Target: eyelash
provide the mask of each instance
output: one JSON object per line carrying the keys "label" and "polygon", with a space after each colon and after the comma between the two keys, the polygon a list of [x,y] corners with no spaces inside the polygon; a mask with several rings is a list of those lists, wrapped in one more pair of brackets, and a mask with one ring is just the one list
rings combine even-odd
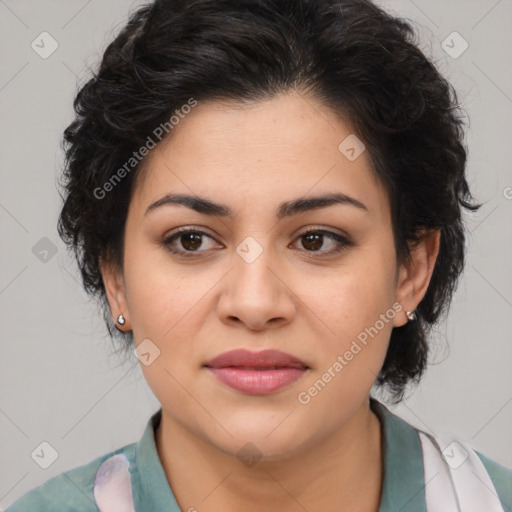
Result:
{"label": "eyelash", "polygon": [[[336,248],[329,251],[309,251],[305,249],[306,253],[315,254],[325,254],[330,255],[339,253],[346,250],[355,244],[345,237],[336,233],[323,229],[308,229],[297,236],[297,240],[312,234],[323,235],[335,241],[337,245]],[[180,255],[188,258],[195,257],[203,251],[191,251],[183,250],[183,251],[172,248],[172,244],[182,235],[192,233],[202,235],[212,239],[214,238],[203,231],[191,228],[180,228],[177,232],[165,238],[162,243],[166,250],[174,254]]]}

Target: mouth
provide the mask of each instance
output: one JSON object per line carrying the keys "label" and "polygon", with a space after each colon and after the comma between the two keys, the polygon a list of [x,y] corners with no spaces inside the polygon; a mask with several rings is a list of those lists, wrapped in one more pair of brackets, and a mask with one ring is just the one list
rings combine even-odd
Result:
{"label": "mouth", "polygon": [[304,362],[293,356],[277,350],[266,350],[258,352],[254,352],[247,350],[234,350],[222,354],[207,362],[204,366],[219,380],[231,388],[243,393],[251,395],[265,395],[279,390],[290,385],[301,377],[310,368]]}

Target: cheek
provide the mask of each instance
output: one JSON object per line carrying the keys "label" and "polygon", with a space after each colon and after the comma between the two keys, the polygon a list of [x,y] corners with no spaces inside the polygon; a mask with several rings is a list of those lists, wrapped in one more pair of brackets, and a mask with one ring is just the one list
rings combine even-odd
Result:
{"label": "cheek", "polygon": [[317,338],[317,354],[323,354],[319,358],[315,374],[307,386],[316,386],[312,393],[317,393],[316,388],[323,389],[324,383],[329,392],[319,392],[315,407],[329,406],[329,399],[349,404],[370,390],[379,373],[385,358],[396,312],[393,308],[394,294],[394,266],[388,262],[393,262],[393,253],[384,251],[381,245],[380,250],[362,251],[344,267],[333,273],[333,277],[324,280],[323,285],[316,288],[314,293],[310,292],[305,302],[325,327]]}
{"label": "cheek", "polygon": [[[146,382],[160,402],[166,405],[167,410],[178,411],[184,418],[196,412],[185,389],[190,389],[189,376],[194,364],[200,363],[193,357],[198,345],[194,343],[201,324],[200,316],[205,314],[206,297],[215,282],[209,272],[200,272],[192,270],[185,272],[172,262],[163,249],[135,248],[134,244],[127,253],[125,269],[127,288],[127,298],[134,338],[138,344],[147,339],[156,345],[158,356],[149,364],[140,364]],[[187,360],[191,365],[183,364]]]}
{"label": "cheek", "polygon": [[[392,280],[393,276],[382,271],[383,267],[374,266],[360,273],[355,271],[330,281],[328,290],[320,290],[316,296],[310,296],[311,309],[315,311],[329,330],[324,329],[323,336],[318,336],[316,342],[318,358],[315,371],[301,387],[298,402],[307,409],[311,415],[319,417],[330,411],[326,424],[334,428],[344,415],[348,418],[359,406],[363,397],[369,394],[382,367],[387,351],[396,311],[393,307]],[[340,408],[333,412],[333,404]]]}
{"label": "cheek", "polygon": [[394,297],[394,271],[386,260],[381,257],[358,255],[353,261],[334,271],[319,282],[313,287],[303,279],[298,292],[304,301],[326,326],[331,337],[335,340],[345,341],[358,335],[364,328],[374,324],[392,305]]}
{"label": "cheek", "polygon": [[146,241],[146,246],[143,244],[127,246],[125,270],[126,282],[126,293],[135,339],[148,338],[154,339],[159,345],[179,327],[173,327],[188,315],[194,315],[194,309],[211,287],[209,274],[192,269],[184,271],[183,267],[172,263],[171,259],[162,248],[149,246]]}

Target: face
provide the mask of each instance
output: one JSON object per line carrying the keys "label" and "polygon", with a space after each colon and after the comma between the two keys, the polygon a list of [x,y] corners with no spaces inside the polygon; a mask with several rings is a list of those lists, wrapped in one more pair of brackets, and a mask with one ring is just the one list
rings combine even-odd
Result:
{"label": "face", "polygon": [[[367,404],[368,395],[384,361],[392,328],[406,323],[405,310],[414,310],[431,269],[426,259],[413,270],[397,267],[388,199],[384,189],[372,172],[368,151],[353,151],[339,144],[354,133],[348,122],[314,100],[298,94],[287,94],[251,106],[216,102],[198,104],[147,157],[144,179],[138,183],[130,205],[126,224],[123,274],[102,268],[113,317],[122,312],[126,320],[123,330],[132,329],[137,346],[144,342],[147,364],[140,364],[147,382],[162,405],[164,418],[226,453],[234,453],[250,441],[269,459],[293,454],[311,446],[350,423]],[[273,366],[267,359],[265,370],[229,359],[215,369],[207,366],[215,357],[240,348],[254,353],[269,349],[287,354]],[[168,193],[196,196],[222,206],[196,209],[162,200]],[[309,204],[295,201],[334,195],[346,198],[341,202]],[[230,361],[240,368],[225,369]]]}

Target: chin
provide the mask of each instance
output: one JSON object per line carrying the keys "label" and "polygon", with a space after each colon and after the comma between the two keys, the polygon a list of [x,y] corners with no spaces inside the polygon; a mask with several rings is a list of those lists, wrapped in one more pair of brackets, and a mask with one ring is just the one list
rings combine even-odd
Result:
{"label": "chin", "polygon": [[224,425],[226,429],[233,437],[228,437],[224,434],[220,439],[217,435],[214,439],[209,435],[210,442],[222,451],[243,461],[245,458],[252,459],[257,459],[261,462],[273,462],[286,459],[306,449],[311,439],[303,437],[309,430],[303,426],[297,428],[292,423],[285,425],[288,419],[282,422],[283,418],[271,421],[262,421],[260,417],[251,419],[246,417],[243,422],[230,422]]}
{"label": "chin", "polygon": [[228,455],[240,460],[246,467],[251,467],[257,464],[260,468],[264,465],[286,460],[301,452],[302,444],[298,445],[289,438],[281,441],[264,439],[258,440],[253,440],[247,438],[236,438],[227,444],[216,444],[216,447]]}

